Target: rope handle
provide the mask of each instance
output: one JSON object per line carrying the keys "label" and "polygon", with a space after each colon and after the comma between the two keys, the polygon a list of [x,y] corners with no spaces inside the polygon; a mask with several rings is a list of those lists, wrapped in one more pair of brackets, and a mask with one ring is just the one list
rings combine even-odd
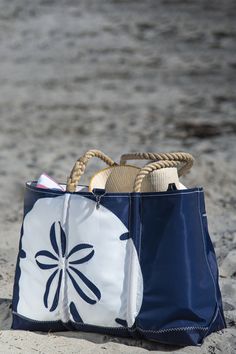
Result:
{"label": "rope handle", "polygon": [[94,157],[96,157],[100,159],[110,166],[116,165],[116,163],[108,156],[101,151],[99,150],[92,149],[92,150],[87,151],[84,155],[77,160],[67,180],[67,185],[66,190],[69,192],[75,192],[77,186],[80,179],[84,173],[87,165],[90,159]]}
{"label": "rope handle", "polygon": [[136,153],[131,153],[123,154],[120,159],[120,163],[121,165],[125,165],[128,159],[129,160],[140,160],[167,161],[175,161],[179,162],[177,167],[179,167],[178,170],[178,175],[180,176],[187,173],[191,168],[193,164],[194,160],[193,156],[191,154],[184,152],[159,153],[155,153],[151,152],[142,153],[134,152]]}
{"label": "rope handle", "polygon": [[175,161],[161,160],[163,161],[153,162],[146,165],[142,168],[140,170],[136,177],[134,184],[134,192],[141,192],[141,188],[144,177],[145,177],[152,172],[163,168],[172,167],[177,167],[182,163],[179,161]]}

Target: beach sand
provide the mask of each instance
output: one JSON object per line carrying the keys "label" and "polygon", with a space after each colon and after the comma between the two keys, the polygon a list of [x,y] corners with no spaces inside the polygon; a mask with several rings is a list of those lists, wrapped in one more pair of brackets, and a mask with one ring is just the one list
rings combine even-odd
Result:
{"label": "beach sand", "polygon": [[[156,353],[236,353],[236,347],[236,225],[236,185],[236,122],[235,118],[236,98],[235,90],[236,66],[236,33],[235,22],[236,8],[234,0],[214,1],[160,1],[156,0],[144,1],[113,0],[55,1],[0,0],[0,184],[1,188],[0,211],[0,353],[143,353],[150,350]],[[192,172],[181,181],[188,186],[204,185],[210,233],[214,244],[221,273],[220,282],[228,328],[224,332],[210,335],[201,347],[174,348],[150,342],[116,338],[102,335],[76,332],[54,333],[45,334],[10,330],[11,320],[10,308],[15,265],[23,207],[24,181],[36,179],[44,171],[59,181],[65,181],[76,159],[89,148],[101,149],[116,160],[123,152],[138,151],[187,151],[193,154],[196,160]],[[92,160],[83,181],[87,182],[91,173],[104,165]]]}

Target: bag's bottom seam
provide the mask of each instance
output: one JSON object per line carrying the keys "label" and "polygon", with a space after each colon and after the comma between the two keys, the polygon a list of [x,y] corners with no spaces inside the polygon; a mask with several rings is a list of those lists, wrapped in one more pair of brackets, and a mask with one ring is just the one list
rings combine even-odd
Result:
{"label": "bag's bottom seam", "polygon": [[132,328],[126,327],[108,327],[100,326],[78,322],[72,321],[65,322],[65,323],[60,320],[50,321],[43,321],[31,319],[20,314],[16,312],[12,312],[14,316],[15,315],[21,318],[30,322],[39,323],[59,323],[66,324],[70,323],[75,324],[81,326],[92,327],[101,328],[99,329],[118,330],[123,330],[131,332],[139,331],[145,333],[162,333],[180,331],[193,331],[195,330],[208,331],[209,327],[194,326],[180,327],[175,327],[157,330],[145,330],[139,327]]}

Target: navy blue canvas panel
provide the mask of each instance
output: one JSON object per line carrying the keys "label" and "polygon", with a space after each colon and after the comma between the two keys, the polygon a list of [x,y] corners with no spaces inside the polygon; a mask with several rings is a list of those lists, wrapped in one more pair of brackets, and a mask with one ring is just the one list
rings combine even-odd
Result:
{"label": "navy blue canvas panel", "polygon": [[217,264],[205,221],[204,195],[202,189],[196,189],[153,196],[144,194],[140,199],[141,225],[140,263],[144,280],[144,295],[142,307],[136,322],[141,333],[147,338],[151,338],[166,342],[171,342],[177,344],[196,344],[202,341],[211,326],[216,326],[218,330],[226,327],[223,317],[221,300],[218,283]]}
{"label": "navy blue canvas panel", "polygon": [[[199,345],[207,335],[225,327],[221,296],[218,280],[218,269],[215,254],[208,230],[203,191],[200,187],[193,189],[152,193],[109,193],[101,197],[100,203],[119,218],[129,231],[120,236],[121,241],[132,237],[138,256],[143,279],[143,298],[141,308],[132,327],[128,328],[127,322],[123,319],[117,319],[117,323],[122,327],[113,328],[83,324],[79,316],[75,311],[74,322],[64,323],[60,321],[48,322],[37,322],[17,314],[17,306],[19,299],[19,282],[20,276],[19,259],[27,255],[20,244],[15,276],[13,299],[13,329],[18,329],[48,331],[58,331],[71,330],[90,331],[126,337],[144,338],[174,345]],[[27,185],[25,196],[24,211],[24,217],[30,212],[37,200],[41,198],[54,198],[66,192],[46,190]],[[96,201],[95,195],[88,192],[77,192],[73,195],[81,195]],[[22,226],[21,237],[23,233]]]}

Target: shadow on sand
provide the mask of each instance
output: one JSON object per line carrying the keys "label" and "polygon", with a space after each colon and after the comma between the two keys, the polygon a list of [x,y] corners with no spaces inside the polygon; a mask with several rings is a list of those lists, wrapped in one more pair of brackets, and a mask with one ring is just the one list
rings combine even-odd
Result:
{"label": "shadow on sand", "polygon": [[98,344],[106,343],[110,342],[117,343],[129,346],[133,346],[143,348],[150,351],[171,352],[172,352],[180,348],[175,346],[161,344],[156,342],[153,342],[145,340],[128,338],[124,338],[105,335],[93,333],[81,332],[74,331],[70,331],[66,332],[58,332],[54,333],[54,335],[59,336],[65,336],[65,337],[82,339]]}
{"label": "shadow on sand", "polygon": [[11,326],[12,317],[11,314],[11,306],[12,300],[10,299],[4,298],[0,298],[0,330],[9,330]]}

